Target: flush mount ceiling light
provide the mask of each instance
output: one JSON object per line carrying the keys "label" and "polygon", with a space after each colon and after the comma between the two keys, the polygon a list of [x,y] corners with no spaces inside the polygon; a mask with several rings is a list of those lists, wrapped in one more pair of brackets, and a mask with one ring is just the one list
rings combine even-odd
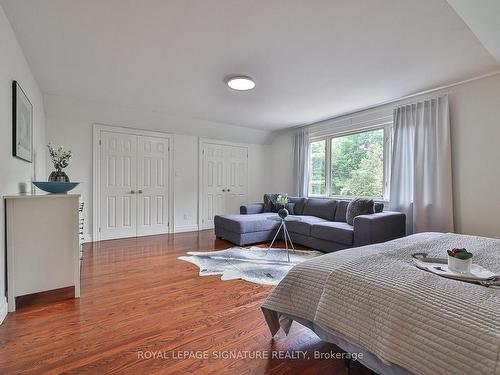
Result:
{"label": "flush mount ceiling light", "polygon": [[226,80],[227,85],[232,89],[242,91],[250,90],[254,88],[255,87],[255,83],[251,77],[245,76],[232,76]]}

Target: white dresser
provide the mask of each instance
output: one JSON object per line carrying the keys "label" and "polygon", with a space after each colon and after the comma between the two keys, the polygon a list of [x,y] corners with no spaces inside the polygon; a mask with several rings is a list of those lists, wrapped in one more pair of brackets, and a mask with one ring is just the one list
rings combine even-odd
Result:
{"label": "white dresser", "polygon": [[62,288],[74,286],[75,298],[80,297],[80,261],[79,220],[80,195],[74,194],[43,194],[41,195],[25,195],[5,196],[6,210],[7,274],[7,288],[8,308],[10,312],[15,311],[15,297]]}

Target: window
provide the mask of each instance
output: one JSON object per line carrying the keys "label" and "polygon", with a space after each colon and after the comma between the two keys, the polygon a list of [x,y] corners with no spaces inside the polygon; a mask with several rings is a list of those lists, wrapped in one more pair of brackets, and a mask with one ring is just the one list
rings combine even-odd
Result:
{"label": "window", "polygon": [[311,164],[310,187],[309,191],[310,195],[314,195],[321,196],[326,194],[326,140],[319,140],[321,141],[312,142],[310,147],[311,151],[311,159],[310,157]]}
{"label": "window", "polygon": [[387,128],[378,128],[378,129],[337,136],[331,136],[312,141],[310,145],[310,160],[309,195],[323,197],[329,196],[344,197],[362,196],[383,199],[387,191],[387,183],[385,178],[387,174],[386,156],[390,149],[386,143],[386,136],[388,132]]}

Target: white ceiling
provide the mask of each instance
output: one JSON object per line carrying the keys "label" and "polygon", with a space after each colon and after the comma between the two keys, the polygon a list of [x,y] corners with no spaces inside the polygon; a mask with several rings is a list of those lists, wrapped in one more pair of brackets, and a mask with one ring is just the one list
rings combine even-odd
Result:
{"label": "white ceiling", "polygon": [[[269,130],[308,123],[498,69],[498,64],[445,0],[142,0],[0,0],[17,36],[42,90],[47,93]],[[222,79],[229,74],[245,74],[255,78],[257,88],[248,92],[235,92],[226,87]]]}

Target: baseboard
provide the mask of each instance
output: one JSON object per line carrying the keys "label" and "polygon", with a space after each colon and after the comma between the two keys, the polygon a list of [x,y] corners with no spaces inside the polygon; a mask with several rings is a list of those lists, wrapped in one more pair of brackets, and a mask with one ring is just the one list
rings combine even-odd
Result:
{"label": "baseboard", "polygon": [[198,231],[199,229],[198,225],[196,224],[191,224],[189,225],[180,225],[175,227],[174,229],[174,233],[180,233],[185,232]]}
{"label": "baseboard", "polygon": [[[196,224],[191,224],[187,225],[180,225],[175,227],[173,233],[181,233],[185,232],[198,231],[199,229],[198,225]],[[84,243],[90,242],[97,241],[97,239],[94,239],[92,234],[87,234],[84,239]]]}
{"label": "baseboard", "polygon": [[1,296],[3,297],[0,297],[0,324],[2,324],[7,315],[8,311],[8,306],[7,301],[5,296]]}

